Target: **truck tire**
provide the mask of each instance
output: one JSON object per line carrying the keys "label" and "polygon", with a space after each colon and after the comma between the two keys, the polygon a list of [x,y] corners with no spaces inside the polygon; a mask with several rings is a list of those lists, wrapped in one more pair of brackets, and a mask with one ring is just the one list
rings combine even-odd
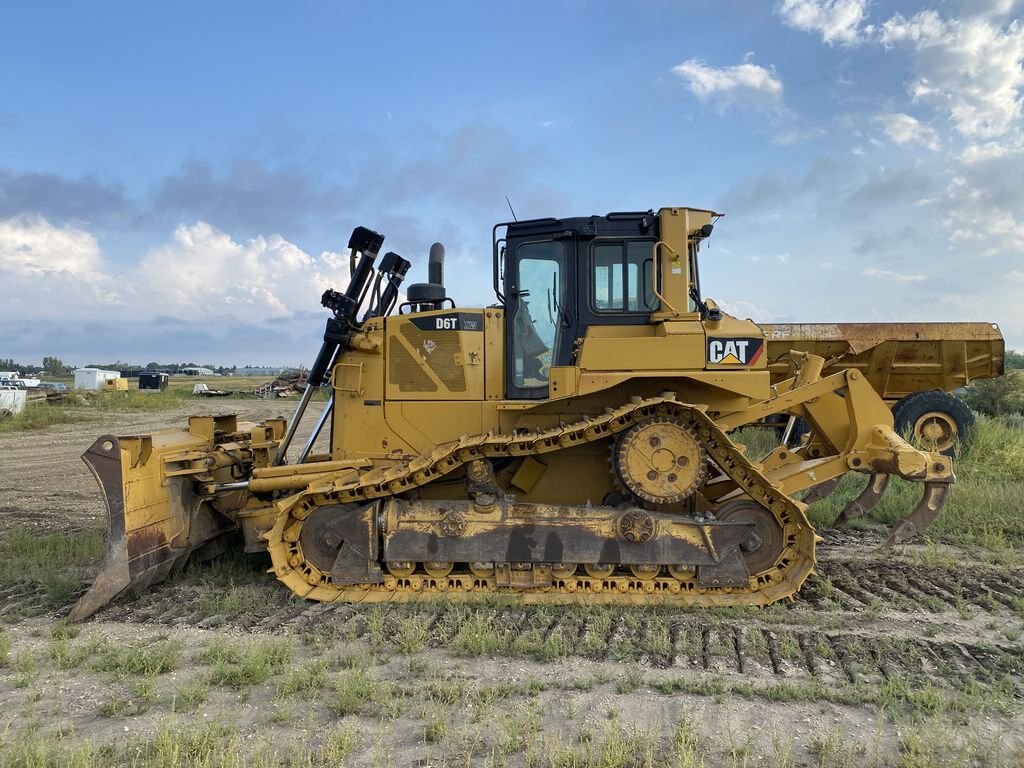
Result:
{"label": "truck tire", "polygon": [[898,401],[892,409],[896,431],[901,434],[908,433],[924,448],[953,457],[958,441],[963,449],[968,446],[975,421],[975,415],[964,401],[954,395],[938,390],[930,390],[911,394]]}

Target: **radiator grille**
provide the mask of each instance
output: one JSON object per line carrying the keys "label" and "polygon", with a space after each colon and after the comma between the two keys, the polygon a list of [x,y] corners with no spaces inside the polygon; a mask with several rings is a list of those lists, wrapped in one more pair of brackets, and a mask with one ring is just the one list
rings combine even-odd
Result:
{"label": "radiator grille", "polygon": [[[402,324],[401,332],[412,348],[423,351],[426,358],[425,362],[450,392],[466,392],[465,372],[461,363],[462,351],[460,333],[449,331],[423,331],[417,328],[411,323]],[[433,386],[428,390],[421,391],[436,391]]]}
{"label": "radiator grille", "polygon": [[391,343],[389,351],[389,380],[391,384],[398,387],[401,392],[434,392],[438,390],[435,383],[423,369],[421,361],[414,358],[401,343]]}

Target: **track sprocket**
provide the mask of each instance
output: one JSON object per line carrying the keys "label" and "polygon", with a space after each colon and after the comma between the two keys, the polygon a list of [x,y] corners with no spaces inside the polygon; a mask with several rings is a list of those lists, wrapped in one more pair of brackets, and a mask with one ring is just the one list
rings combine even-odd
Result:
{"label": "track sprocket", "polygon": [[700,488],[706,478],[707,458],[706,453],[695,431],[687,425],[671,418],[659,417],[637,424],[622,434],[613,447],[613,463],[616,474],[626,489],[636,496],[653,504],[666,505],[683,501]]}

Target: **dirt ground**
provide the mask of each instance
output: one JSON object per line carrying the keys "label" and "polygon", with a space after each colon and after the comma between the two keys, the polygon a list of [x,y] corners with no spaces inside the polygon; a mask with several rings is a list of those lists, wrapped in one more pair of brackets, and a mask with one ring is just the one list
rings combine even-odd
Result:
{"label": "dirt ground", "polygon": [[[1024,568],[1011,561],[951,548],[919,545],[879,556],[880,530],[823,532],[819,567],[796,601],[762,610],[688,610],[657,608],[526,607],[498,601],[465,605],[323,605],[295,600],[252,559],[200,565],[134,599],[118,601],[77,628],[61,622],[71,603],[50,606],[40,588],[22,584],[0,591],[0,623],[10,648],[0,670],[0,765],[28,765],[32,749],[83,749],[87,764],[122,763],[133,748],[140,764],[157,763],[162,743],[179,739],[176,764],[490,765],[1024,765]],[[105,514],[94,480],[78,456],[102,433],[131,434],[182,423],[189,413],[237,412],[250,420],[290,415],[293,402],[236,401],[200,402],[181,412],[107,414],[100,420],[0,436],[0,537],[22,530],[93,535],[105,527]],[[116,649],[136,649],[135,661],[165,651],[171,663],[138,666]]]}

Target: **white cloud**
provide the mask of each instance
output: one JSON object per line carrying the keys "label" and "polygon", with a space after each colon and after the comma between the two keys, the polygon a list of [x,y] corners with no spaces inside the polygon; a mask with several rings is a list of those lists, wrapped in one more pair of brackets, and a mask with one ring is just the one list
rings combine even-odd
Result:
{"label": "white cloud", "polygon": [[783,0],[776,7],[776,11],[790,26],[803,31],[820,34],[823,42],[829,44],[854,45],[862,41],[874,29],[869,25],[863,27],[867,14],[868,0]]}
{"label": "white cloud", "polygon": [[921,282],[927,278],[923,275],[915,275],[898,273],[894,271],[890,270],[875,268],[867,268],[860,273],[865,277],[877,277],[900,282]]}
{"label": "white cloud", "polygon": [[978,145],[974,144],[966,146],[960,155],[960,160],[969,165],[1003,157],[1010,153],[1010,149],[1006,146],[996,142],[988,142]]}
{"label": "white cloud", "polygon": [[948,213],[943,222],[949,231],[951,243],[973,243],[975,248],[999,249],[1019,254],[1024,251],[1024,223],[1017,218],[1017,211],[1001,207],[1006,204],[998,192],[999,187],[993,179],[982,172],[1008,163],[1001,161],[984,163],[980,161],[975,166],[966,166],[966,173],[953,178],[947,188],[947,207]]}
{"label": "white cloud", "polygon": [[902,113],[890,113],[875,116],[872,121],[879,125],[888,138],[895,143],[901,145],[909,143],[922,145],[931,150],[936,151],[940,148],[940,140],[937,132],[932,128],[923,124],[912,116]]}
{"label": "white cloud", "polygon": [[315,259],[279,235],[259,237],[240,243],[206,222],[200,221],[190,226],[178,226],[170,242],[148,252],[141,261],[138,274],[139,284],[167,305],[190,315],[230,314],[242,320],[256,320],[289,315],[297,308],[308,308],[314,298],[330,283],[347,282],[344,261],[338,255],[325,252]]}
{"label": "white cloud", "polygon": [[0,220],[0,281],[11,294],[7,306],[16,305],[23,319],[66,317],[69,310],[80,321],[136,322],[141,307],[163,316],[201,323],[217,317],[253,324],[319,310],[318,298],[327,287],[342,289],[349,283],[347,257],[325,251],[315,258],[277,234],[236,243],[230,236],[204,221],[176,228],[169,242],[148,251],[137,266],[123,267],[102,262],[99,243],[91,233],[71,227],[57,228],[39,216]]}
{"label": "white cloud", "polygon": [[701,101],[715,100],[723,106],[738,102],[754,104],[775,104],[783,92],[783,85],[773,68],[765,68],[747,61],[736,66],[712,67],[697,59],[690,59],[672,68],[672,72],[684,80],[689,90]]}
{"label": "white cloud", "polygon": [[748,301],[740,300],[733,301],[725,299],[716,299],[716,303],[728,314],[741,319],[749,318],[758,322],[772,322],[776,320],[777,316],[765,309]]}
{"label": "white cloud", "polygon": [[913,51],[917,75],[907,89],[916,102],[930,105],[947,114],[955,129],[965,138],[974,140],[997,139],[1019,128],[1021,112],[1021,90],[1024,85],[1024,24],[1018,19],[1004,25],[997,19],[984,16],[945,19],[933,10],[924,10],[909,18],[897,14],[882,25],[879,39],[884,45],[909,47]]}
{"label": "white cloud", "polygon": [[1024,283],[1024,271],[1018,270],[1012,270],[1004,276],[1004,279],[1012,282],[1019,283]]}
{"label": "white cloud", "polygon": [[44,277],[49,273],[65,273],[85,279],[93,275],[99,267],[99,247],[95,238],[88,232],[69,226],[59,228],[52,225],[43,217],[36,215],[27,215],[0,221],[0,272],[22,276]]}
{"label": "white cloud", "polygon": [[995,239],[1003,248],[1020,252],[1024,250],[1024,224],[1011,213],[1004,210],[979,211],[976,205],[973,210],[969,207],[961,211],[954,220],[951,216],[947,223],[951,228],[951,238],[954,242],[983,240],[989,238]]}

